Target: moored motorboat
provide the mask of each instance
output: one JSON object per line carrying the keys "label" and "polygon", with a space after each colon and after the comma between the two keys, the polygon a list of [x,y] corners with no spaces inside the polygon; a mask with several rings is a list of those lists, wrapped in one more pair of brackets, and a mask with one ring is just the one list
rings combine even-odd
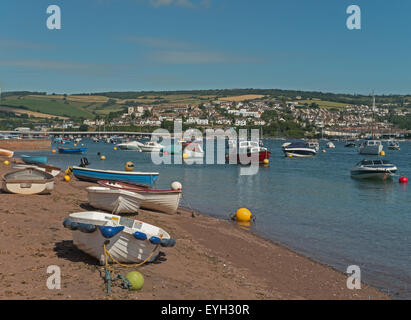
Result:
{"label": "moored motorboat", "polygon": [[326,147],[329,148],[333,149],[336,148],[334,143],[330,141],[328,143],[327,141]]}
{"label": "moored motorboat", "polygon": [[87,151],[87,148],[81,147],[83,148],[58,148],[58,152],[61,153],[70,153],[68,154],[77,153],[83,153]]}
{"label": "moored motorboat", "polygon": [[347,141],[345,145],[344,146],[344,147],[348,147],[353,148],[351,147],[356,147],[356,143],[353,141]]}
{"label": "moored motorboat", "polygon": [[[250,164],[254,157],[257,161],[257,162],[261,164],[269,160],[271,153],[267,148],[261,146],[258,141],[240,141],[237,146],[236,140],[229,140],[228,144],[230,150],[228,154],[226,154],[226,162],[229,163],[234,159],[237,164]],[[242,163],[245,161],[246,163]]]}
{"label": "moored motorboat", "polygon": [[22,155],[21,158],[26,164],[46,164],[47,162],[47,157],[45,156],[34,156]]}
{"label": "moored motorboat", "polygon": [[38,165],[21,164],[17,164],[12,167],[15,169],[19,169],[32,168],[49,173],[54,177],[56,177],[61,171],[61,169],[50,165],[36,164]]}
{"label": "moored motorboat", "polygon": [[94,182],[96,182],[100,180],[119,181],[137,185],[151,186],[155,183],[159,176],[159,172],[136,172],[118,171],[97,169],[93,169],[82,167],[73,166],[72,169],[74,176],[80,180]]}
{"label": "moored motorboat", "polygon": [[391,150],[400,150],[400,146],[398,142],[394,141],[390,141],[388,144],[388,148]]}
{"label": "moored motorboat", "polygon": [[156,142],[152,141],[147,141],[142,147],[141,145],[141,150],[144,152],[160,152],[164,147],[164,146]]}
{"label": "moored motorboat", "polygon": [[389,162],[391,161],[378,159],[376,160],[365,160],[365,159],[355,165],[351,170],[351,177],[358,179],[379,179],[383,180],[394,177],[397,171],[397,167]]}
{"label": "moored motorboat", "polygon": [[124,190],[114,189],[106,187],[87,187],[86,189],[88,196],[88,200],[90,205],[95,208],[111,212],[113,214],[126,214],[137,213],[141,203],[143,200],[143,196],[133,192]]}
{"label": "moored motorboat", "polygon": [[314,149],[309,147],[307,143],[305,142],[287,142],[282,145],[282,149],[286,157],[312,157],[316,155],[317,151]]}
{"label": "moored motorboat", "polygon": [[13,157],[14,153],[14,152],[9,150],[3,149],[0,148],[0,156],[11,158]]}
{"label": "moored motorboat", "polygon": [[380,154],[383,150],[383,146],[380,140],[364,140],[360,145],[358,149],[359,153],[363,155],[380,155]]}
{"label": "moored motorboat", "polygon": [[176,213],[178,209],[180,200],[182,196],[182,191],[180,183],[172,183],[171,190],[156,190],[140,187],[133,185],[116,181],[111,182],[109,181],[99,181],[98,183],[103,186],[114,189],[121,190],[131,191],[140,195],[143,196],[140,206],[143,209],[147,209],[160,212],[172,214]]}
{"label": "moored motorboat", "polygon": [[123,150],[128,150],[132,151],[139,150],[143,145],[143,144],[137,141],[130,141],[132,142],[121,143],[116,146],[118,149]]}
{"label": "moored motorboat", "polygon": [[[105,250],[106,249],[110,257],[121,263],[135,263],[143,261],[153,262],[158,256],[160,247],[171,247],[175,245],[175,240],[171,238],[169,234],[161,228],[136,220],[100,212],[91,211],[89,212],[79,212],[70,214],[63,222],[63,226],[73,231],[73,242],[76,247],[88,254],[94,257],[103,265],[106,259]],[[113,262],[110,258],[108,262]]]}
{"label": "moored motorboat", "polygon": [[28,195],[33,194],[48,194],[53,190],[54,186],[54,177],[49,173],[32,168],[26,168],[19,170],[9,172],[3,175],[2,180],[2,189],[7,192],[11,193]]}

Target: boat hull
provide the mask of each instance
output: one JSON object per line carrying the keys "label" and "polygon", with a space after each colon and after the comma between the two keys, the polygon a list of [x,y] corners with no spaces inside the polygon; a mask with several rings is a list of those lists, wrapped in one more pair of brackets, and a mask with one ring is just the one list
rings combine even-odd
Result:
{"label": "boat hull", "polygon": [[4,149],[0,149],[0,156],[11,158],[13,157],[14,153],[13,151],[8,150]]}
{"label": "boat hull", "polygon": [[13,168],[18,169],[32,168],[49,173],[50,174],[54,177],[55,177],[60,174],[61,170],[61,169],[56,167],[45,165],[39,165],[41,164],[35,165],[28,165],[18,164],[13,167]]}
{"label": "boat hull", "polygon": [[[259,151],[257,155],[259,164],[263,164],[264,162],[264,160],[268,160],[270,158],[271,152],[267,151]],[[236,153],[234,154],[227,154],[226,157],[226,162],[229,163],[230,159],[230,157],[236,159],[237,163],[238,164],[242,164],[241,162],[241,158],[243,155]],[[252,159],[252,154],[248,152],[247,157],[248,159]]]}
{"label": "boat hull", "polygon": [[36,169],[30,168],[25,168],[27,169],[18,170],[4,174],[2,180],[2,189],[6,192],[17,194],[29,195],[36,194],[49,194],[53,190],[54,186],[54,179],[52,175],[48,173]]}
{"label": "boat hull", "polygon": [[292,156],[293,157],[303,157],[301,158],[313,157],[316,155],[316,151],[312,149],[285,149],[283,151],[286,157]]}
{"label": "boat hull", "polygon": [[58,151],[60,153],[65,153],[69,154],[78,153],[83,153],[87,151],[87,148],[68,149],[59,148]]}
{"label": "boat hull", "polygon": [[396,171],[386,172],[381,171],[379,172],[373,171],[375,172],[369,171],[352,171],[350,176],[356,179],[369,179],[384,180],[389,179],[395,176]]}
{"label": "boat hull", "polygon": [[47,162],[47,157],[43,156],[29,156],[23,155],[22,158],[23,161],[28,164],[46,164]]}
{"label": "boat hull", "polygon": [[77,167],[73,167],[73,172],[74,176],[80,180],[92,182],[96,182],[100,180],[119,181],[137,185],[152,186],[156,181],[158,179],[159,173],[130,172],[113,171],[93,169]]}

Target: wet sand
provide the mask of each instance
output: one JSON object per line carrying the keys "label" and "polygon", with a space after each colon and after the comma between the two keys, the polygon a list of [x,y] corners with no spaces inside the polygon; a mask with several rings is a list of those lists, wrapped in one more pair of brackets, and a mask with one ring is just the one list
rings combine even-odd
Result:
{"label": "wet sand", "polygon": [[[134,218],[161,227],[177,240],[176,247],[160,249],[166,254],[163,261],[129,269],[114,265],[117,274],[137,270],[144,275],[145,281],[143,289],[139,291],[127,291],[115,283],[111,297],[107,297],[103,277],[102,268],[95,259],[83,253],[72,244],[72,232],[62,226],[63,219],[73,212],[92,210],[87,203],[86,187],[93,184],[79,181],[73,177],[69,183],[63,181],[63,174],[55,178],[55,187],[50,195],[36,195],[28,196],[0,193],[0,288],[0,299],[195,299],[382,299],[390,299],[390,297],[374,288],[363,284],[361,290],[350,290],[346,288],[347,275],[307,258],[277,244],[272,243],[229,221],[224,221],[198,214],[193,217],[190,211],[181,209],[175,216],[146,211],[142,211]],[[46,268],[54,264],[61,268],[61,290],[49,290],[45,284],[49,275]],[[11,169],[6,166],[0,161],[0,175]]]}

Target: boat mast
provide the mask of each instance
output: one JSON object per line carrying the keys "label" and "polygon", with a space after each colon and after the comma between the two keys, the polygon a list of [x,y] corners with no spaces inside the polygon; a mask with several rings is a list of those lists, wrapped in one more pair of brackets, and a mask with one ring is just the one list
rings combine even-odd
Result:
{"label": "boat mast", "polygon": [[372,130],[372,139],[375,139],[374,129],[375,123],[375,99],[374,90],[373,93],[373,115]]}

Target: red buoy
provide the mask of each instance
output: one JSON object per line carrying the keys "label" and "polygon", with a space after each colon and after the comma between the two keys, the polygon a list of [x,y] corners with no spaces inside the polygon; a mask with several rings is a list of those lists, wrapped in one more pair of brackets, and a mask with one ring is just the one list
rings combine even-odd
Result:
{"label": "red buoy", "polygon": [[407,184],[408,182],[408,178],[403,176],[404,177],[400,177],[399,179],[399,183]]}

